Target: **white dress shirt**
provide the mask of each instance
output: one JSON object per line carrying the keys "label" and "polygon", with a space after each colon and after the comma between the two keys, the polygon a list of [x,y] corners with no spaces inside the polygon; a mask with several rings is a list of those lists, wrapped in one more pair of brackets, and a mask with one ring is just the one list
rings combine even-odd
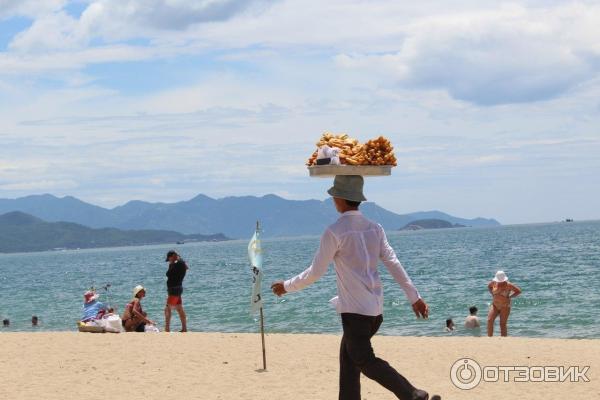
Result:
{"label": "white dress shirt", "polygon": [[310,267],[298,275],[284,282],[284,287],[287,292],[299,291],[318,280],[327,270],[331,262],[334,262],[337,279],[338,300],[336,306],[337,313],[353,313],[371,316],[381,315],[383,311],[383,296],[382,283],[377,268],[380,259],[401,287],[412,305],[421,297],[407,274],[387,240],[384,230],[380,225],[365,218],[360,211],[347,211],[333,224],[326,229],[321,238],[320,246]]}

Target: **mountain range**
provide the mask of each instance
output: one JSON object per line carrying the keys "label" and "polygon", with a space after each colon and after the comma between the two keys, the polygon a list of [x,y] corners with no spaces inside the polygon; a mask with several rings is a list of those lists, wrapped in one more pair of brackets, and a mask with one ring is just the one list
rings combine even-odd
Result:
{"label": "mountain range", "polygon": [[114,228],[103,228],[95,229],[69,222],[46,222],[41,219],[25,213],[15,211],[0,215],[0,253],[40,251],[62,248],[69,249],[141,245],[167,243],[174,243],[180,241],[220,241],[229,239],[220,234],[212,235],[185,235],[177,232],[160,230],[121,230]]}
{"label": "mountain range", "polygon": [[[230,238],[246,238],[252,234],[256,221],[260,220],[266,237],[320,234],[325,227],[336,220],[337,214],[331,200],[288,200],[275,195],[232,197],[215,199],[201,194],[189,200],[172,203],[154,203],[135,200],[111,209],[90,204],[71,196],[61,198],[48,194],[11,199],[0,199],[0,214],[15,211],[23,212],[50,222],[71,222],[93,228],[116,228],[124,230],[165,230],[179,232],[185,234],[212,234],[219,232]],[[414,220],[427,219],[439,219],[454,224],[476,227],[501,225],[497,220],[483,218],[467,219],[455,217],[439,211],[428,211],[405,214],[396,214],[381,207],[374,203],[368,202],[360,206],[362,211],[366,217],[378,222],[387,230],[397,230]]]}

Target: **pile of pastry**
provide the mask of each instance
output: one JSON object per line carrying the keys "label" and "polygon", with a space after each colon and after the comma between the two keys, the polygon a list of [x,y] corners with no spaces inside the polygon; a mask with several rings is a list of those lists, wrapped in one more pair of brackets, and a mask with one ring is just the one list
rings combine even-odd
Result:
{"label": "pile of pastry", "polygon": [[393,147],[389,139],[381,136],[375,139],[370,140],[365,143],[360,143],[357,139],[351,138],[346,134],[336,134],[325,132],[317,143],[317,149],[307,161],[307,166],[318,165],[318,158],[319,150],[327,147],[333,149],[337,149],[337,155],[341,164],[350,165],[388,165],[397,166],[397,161],[393,151]]}

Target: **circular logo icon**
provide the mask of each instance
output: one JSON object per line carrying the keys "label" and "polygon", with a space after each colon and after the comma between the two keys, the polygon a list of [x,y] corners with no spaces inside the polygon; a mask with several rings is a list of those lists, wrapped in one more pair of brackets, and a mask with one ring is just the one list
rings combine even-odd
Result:
{"label": "circular logo icon", "polygon": [[453,384],[458,388],[464,390],[469,390],[474,388],[481,382],[482,376],[482,370],[479,364],[475,360],[468,358],[461,358],[452,365],[450,373],[450,378]]}

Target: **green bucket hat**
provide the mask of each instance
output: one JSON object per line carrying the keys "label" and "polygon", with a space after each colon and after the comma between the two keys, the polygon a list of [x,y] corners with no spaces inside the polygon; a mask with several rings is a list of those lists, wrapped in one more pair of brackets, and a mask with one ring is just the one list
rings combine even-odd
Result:
{"label": "green bucket hat", "polygon": [[341,198],[346,200],[358,202],[362,202],[367,200],[363,193],[364,180],[362,176],[356,175],[336,175],[334,181],[334,185],[326,192],[333,197]]}

